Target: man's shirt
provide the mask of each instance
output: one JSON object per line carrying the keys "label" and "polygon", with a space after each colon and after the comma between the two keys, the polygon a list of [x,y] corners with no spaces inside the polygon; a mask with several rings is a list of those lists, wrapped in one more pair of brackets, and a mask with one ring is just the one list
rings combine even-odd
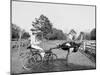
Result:
{"label": "man's shirt", "polygon": [[36,45],[41,43],[39,42],[41,41],[37,40],[36,35],[31,35],[31,45]]}

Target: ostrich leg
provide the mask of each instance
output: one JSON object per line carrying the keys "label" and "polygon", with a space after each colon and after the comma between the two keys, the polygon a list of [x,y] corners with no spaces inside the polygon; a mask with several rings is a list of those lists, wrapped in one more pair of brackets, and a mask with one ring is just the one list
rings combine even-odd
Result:
{"label": "ostrich leg", "polygon": [[67,50],[66,60],[66,64],[68,67],[68,62],[69,50]]}

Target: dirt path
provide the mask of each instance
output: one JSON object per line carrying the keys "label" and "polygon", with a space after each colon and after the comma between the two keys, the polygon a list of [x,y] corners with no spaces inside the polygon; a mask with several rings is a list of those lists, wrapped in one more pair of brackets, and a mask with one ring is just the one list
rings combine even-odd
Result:
{"label": "dirt path", "polygon": [[64,59],[66,55],[66,52],[64,51],[58,50],[54,50],[54,53],[56,53],[59,59],[60,57],[60,59],[63,58],[62,60],[59,60],[54,63],[54,66],[51,70],[51,68],[49,70],[49,67],[51,67],[52,66],[45,67],[47,68],[45,69],[42,68],[46,65],[42,65],[41,68],[37,69],[39,70],[34,70],[34,69],[31,71],[25,71],[22,67],[22,59],[20,58],[19,57],[17,53],[13,54],[12,61],[12,73],[24,73],[39,72],[46,72],[57,71],[61,71],[76,70],[82,70],[95,68],[95,64],[90,61],[87,57],[79,52],[73,53],[69,55],[69,61],[68,59],[69,63],[67,67],[66,64],[66,60]]}
{"label": "dirt path", "polygon": [[77,53],[72,53],[69,57],[69,63],[72,63],[83,66],[90,66],[95,67],[95,63],[92,62],[88,59],[90,58],[88,58],[84,55],[78,51]]}

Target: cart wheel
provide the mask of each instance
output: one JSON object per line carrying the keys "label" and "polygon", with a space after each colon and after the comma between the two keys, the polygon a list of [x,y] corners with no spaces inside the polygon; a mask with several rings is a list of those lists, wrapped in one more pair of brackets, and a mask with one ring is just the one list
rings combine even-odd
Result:
{"label": "cart wheel", "polygon": [[34,58],[32,57],[25,57],[23,60],[23,68],[26,70],[31,70],[32,68],[33,62],[35,62]]}
{"label": "cart wheel", "polygon": [[[34,59],[33,63],[36,65],[38,65],[42,63],[42,56],[40,54],[36,54],[32,56]],[[34,61],[35,61],[35,62],[34,63]]]}

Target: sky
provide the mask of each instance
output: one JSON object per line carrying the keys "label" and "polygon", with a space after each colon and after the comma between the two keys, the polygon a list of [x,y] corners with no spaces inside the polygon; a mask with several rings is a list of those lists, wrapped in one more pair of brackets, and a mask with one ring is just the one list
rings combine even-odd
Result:
{"label": "sky", "polygon": [[17,25],[29,32],[30,32],[30,30],[32,27],[32,21],[35,21],[35,18],[39,18],[40,15],[43,14],[48,17],[50,21],[53,25],[54,28],[61,29],[64,33],[68,33],[71,29],[74,29],[78,34],[82,31],[86,32],[90,32],[94,27],[95,29],[95,7],[91,6],[85,6],[73,5],[53,4],[41,3],[27,2],[23,2],[13,1],[12,4],[12,23]]}

